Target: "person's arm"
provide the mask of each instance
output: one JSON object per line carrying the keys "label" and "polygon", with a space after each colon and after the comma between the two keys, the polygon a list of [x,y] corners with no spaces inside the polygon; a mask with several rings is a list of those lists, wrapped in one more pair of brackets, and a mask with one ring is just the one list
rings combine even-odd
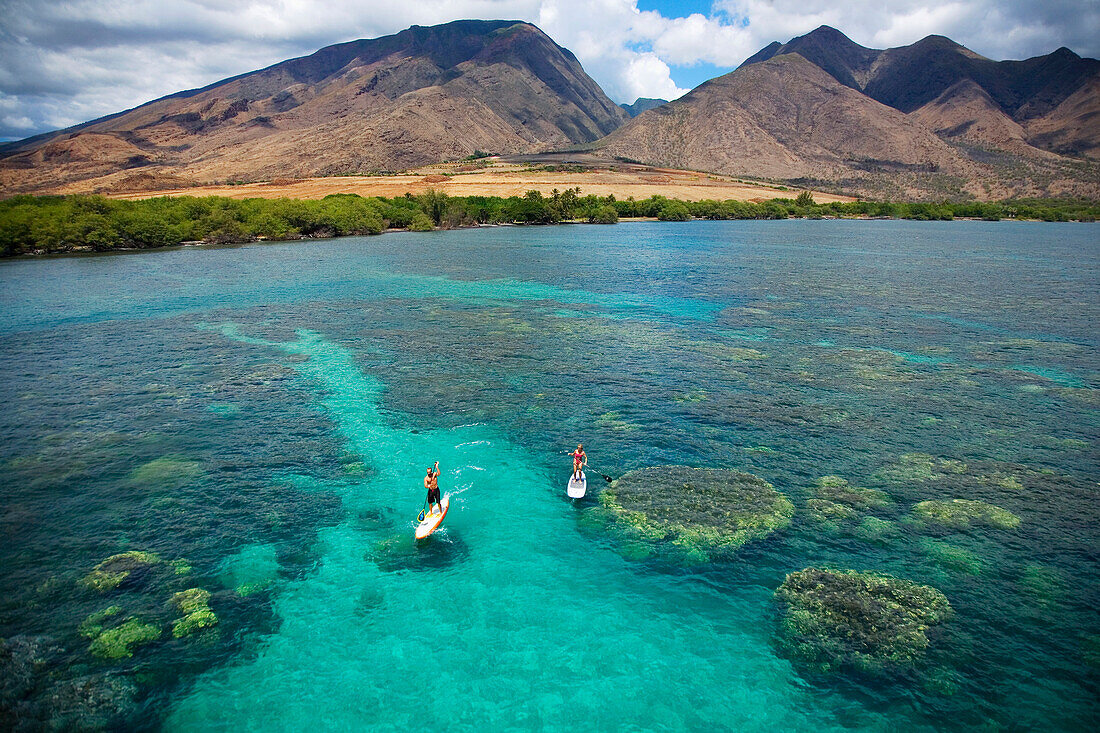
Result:
{"label": "person's arm", "polygon": [[437,478],[440,474],[439,467],[439,463],[440,462],[436,461],[434,467],[434,474]]}

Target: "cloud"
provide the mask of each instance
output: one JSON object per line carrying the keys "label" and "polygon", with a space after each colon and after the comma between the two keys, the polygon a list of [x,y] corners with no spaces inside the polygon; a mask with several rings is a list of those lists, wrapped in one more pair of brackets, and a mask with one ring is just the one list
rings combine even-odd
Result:
{"label": "cloud", "polygon": [[834,0],[715,0],[709,14],[694,13],[678,18],[672,11],[640,10],[636,0],[421,0],[397,4],[389,0],[330,0],[322,4],[308,0],[111,0],[64,0],[0,0],[0,139],[9,139],[70,125],[129,108],[158,97],[264,67],[339,42],[394,33],[413,24],[428,25],[461,18],[528,20],[537,24],[558,43],[574,52],[586,69],[615,101],[631,102],[638,96],[674,98],[686,92],[674,82],[674,69],[704,63],[731,69],[772,40],[786,41],[824,23],[835,26],[863,45],[885,47],[911,43],[930,33],[941,33],[991,58],[1020,58],[1050,52],[1063,44],[1090,57],[1100,54],[1100,3],[1089,0],[954,0],[930,6],[926,0],[838,3]]}
{"label": "cloud", "polygon": [[875,48],[885,48],[911,44],[930,34],[944,35],[992,59],[1020,59],[1048,53],[1063,45],[1084,56],[1100,56],[1100,4],[1092,0],[1048,0],[1038,3],[1033,0],[955,0],[933,4],[923,0],[892,0],[888,2],[859,2],[839,3],[834,0],[714,0],[714,11],[732,21],[745,22],[760,47],[772,40],[786,41],[824,24],[836,27],[858,43]]}

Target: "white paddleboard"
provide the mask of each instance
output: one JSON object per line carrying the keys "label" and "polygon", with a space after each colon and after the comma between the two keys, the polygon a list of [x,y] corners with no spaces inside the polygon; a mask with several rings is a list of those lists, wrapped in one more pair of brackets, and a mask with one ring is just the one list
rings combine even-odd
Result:
{"label": "white paddleboard", "polygon": [[581,498],[585,496],[586,490],[586,475],[582,472],[581,472],[579,481],[575,479],[573,474],[570,475],[570,479],[567,486],[567,495],[571,498]]}
{"label": "white paddleboard", "polygon": [[415,538],[418,540],[426,538],[436,530],[441,524],[449,508],[449,496],[443,496],[440,504],[442,511],[433,508],[433,511],[425,516],[424,520],[419,523],[415,531]]}

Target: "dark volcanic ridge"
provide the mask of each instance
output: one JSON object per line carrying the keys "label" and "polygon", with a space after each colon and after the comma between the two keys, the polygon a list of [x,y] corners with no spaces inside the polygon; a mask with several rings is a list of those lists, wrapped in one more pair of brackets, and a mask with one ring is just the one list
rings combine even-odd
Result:
{"label": "dark volcanic ridge", "polygon": [[[787,54],[798,54],[818,66],[842,84],[860,91],[878,102],[907,113],[917,112],[962,89],[970,96],[979,96],[988,102],[986,113],[998,111],[1021,127],[1029,145],[1067,155],[1099,155],[1100,147],[1096,143],[1096,128],[1100,127],[1100,96],[1094,92],[1100,76],[1100,60],[1082,58],[1064,46],[1049,54],[1021,61],[992,61],[942,36],[931,35],[909,46],[881,50],[864,48],[831,27],[825,26],[783,44],[773,43],[745,61],[741,68]],[[1092,136],[1073,134],[1080,126],[1056,143],[1041,134],[1029,134],[1027,129],[1039,120],[1061,120],[1072,113],[1060,107],[1073,97],[1092,97]],[[1081,116],[1086,99],[1077,98],[1069,105]],[[974,124],[983,125],[981,114]]]}
{"label": "dark volcanic ridge", "polygon": [[646,111],[667,103],[668,100],[654,98],[638,97],[633,104],[620,104],[630,117],[634,117]]}

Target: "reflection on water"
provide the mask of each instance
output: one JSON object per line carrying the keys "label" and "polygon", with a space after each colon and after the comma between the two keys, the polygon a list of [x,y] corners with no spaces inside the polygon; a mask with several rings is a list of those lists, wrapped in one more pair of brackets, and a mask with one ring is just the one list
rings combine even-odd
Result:
{"label": "reflection on water", "polygon": [[[1094,729],[1100,680],[1098,452],[1100,263],[1092,229],[1086,225],[793,221],[502,229],[0,264],[0,436],[0,612],[3,726],[300,727],[323,716],[328,726],[579,729],[995,727]],[[590,483],[591,501],[575,507],[563,499],[569,449],[582,439],[596,469],[617,476],[651,465],[731,468],[761,477],[795,504],[791,524],[725,558],[685,563],[674,554],[638,552],[587,519],[605,482]],[[887,675],[809,670],[782,642],[774,593],[789,573],[813,566],[889,573],[939,590],[953,609],[915,665]],[[424,466],[438,459],[453,506],[443,530],[422,546],[411,542]],[[681,513],[691,492],[669,492]]]}

